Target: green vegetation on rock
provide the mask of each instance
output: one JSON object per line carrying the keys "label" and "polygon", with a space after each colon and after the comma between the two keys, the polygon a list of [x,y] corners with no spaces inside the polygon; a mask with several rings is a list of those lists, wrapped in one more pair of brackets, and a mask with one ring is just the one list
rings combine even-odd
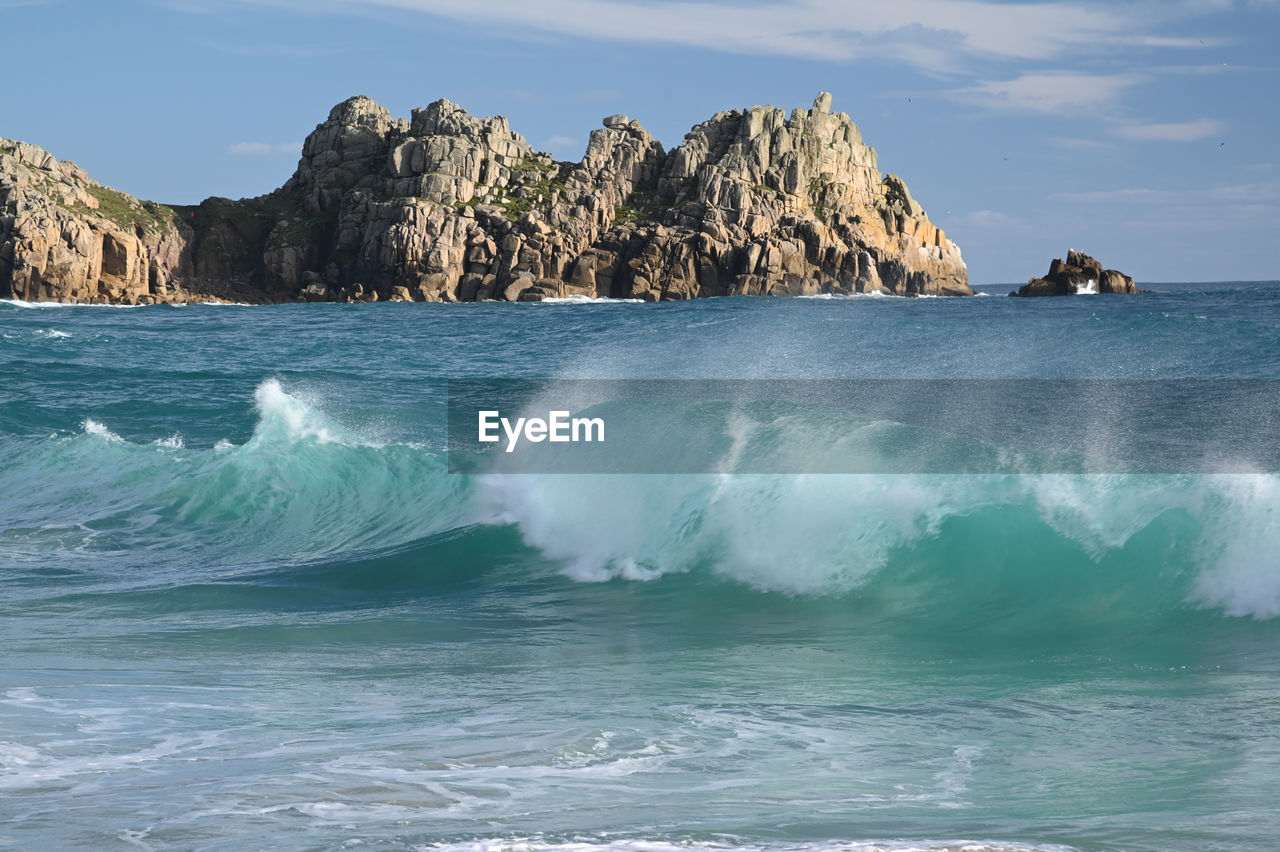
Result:
{"label": "green vegetation on rock", "polygon": [[808,197],[812,209],[817,218],[825,222],[828,218],[830,212],[827,208],[823,200],[823,195],[829,183],[820,178],[814,178],[810,180],[808,188]]}
{"label": "green vegetation on rock", "polygon": [[512,182],[503,190],[504,195],[497,199],[490,198],[487,202],[499,207],[509,214],[517,215],[534,210],[545,210],[550,207],[557,194],[567,190],[569,186],[559,177],[560,167],[554,163],[548,164],[530,156],[507,165],[512,174]]}
{"label": "green vegetation on rock", "polygon": [[153,227],[166,232],[174,228],[177,218],[175,211],[168,206],[146,201],[137,201],[128,196],[104,186],[96,185],[88,185],[85,190],[100,203],[96,213],[123,228],[128,228],[136,224],[146,227]]}
{"label": "green vegetation on rock", "polygon": [[656,180],[635,186],[624,204],[619,206],[613,220],[613,225],[643,221],[661,220],[666,207],[657,199],[657,185]]}

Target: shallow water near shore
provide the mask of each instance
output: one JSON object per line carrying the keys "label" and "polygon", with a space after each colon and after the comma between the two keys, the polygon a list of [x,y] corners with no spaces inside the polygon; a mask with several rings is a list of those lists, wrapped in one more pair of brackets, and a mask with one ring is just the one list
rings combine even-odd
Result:
{"label": "shallow water near shore", "polygon": [[[1270,850],[1280,827],[1280,478],[1272,473],[772,475],[736,472],[731,454],[716,473],[673,475],[450,474],[447,466],[447,379],[1049,379],[1270,380],[1280,377],[1280,283],[1153,285],[1158,295],[1030,300],[989,298],[718,299],[678,304],[619,303],[84,307],[0,304],[0,848],[65,848],[575,850],[743,849],[764,852],[891,849]],[[803,422],[775,435],[792,453],[809,451]],[[1221,454],[1211,434],[1181,436]]]}

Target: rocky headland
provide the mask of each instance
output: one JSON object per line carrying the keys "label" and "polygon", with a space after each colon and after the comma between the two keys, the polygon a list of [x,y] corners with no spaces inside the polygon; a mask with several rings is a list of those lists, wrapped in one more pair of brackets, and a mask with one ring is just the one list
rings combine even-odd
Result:
{"label": "rocky headland", "polygon": [[138,200],[97,183],[71,161],[60,161],[35,145],[0,139],[0,296],[37,301],[139,303],[167,300],[180,292],[180,283],[193,281],[189,252],[194,234],[169,207]]}
{"label": "rocky headland", "polygon": [[1150,292],[1137,289],[1133,278],[1115,270],[1104,269],[1100,263],[1089,255],[1070,249],[1065,260],[1056,257],[1051,263],[1049,271],[1043,278],[1033,278],[1009,295],[1023,297],[1058,296],[1096,294],[1132,294]]}
{"label": "rocky headland", "polygon": [[831,96],[823,92],[809,110],[762,107],[721,112],[693,128],[678,147],[668,152],[636,121],[614,114],[593,132],[581,162],[559,162],[535,150],[500,117],[478,118],[444,99],[399,120],[366,96],[345,100],[307,137],[296,173],[283,187],[265,196],[237,201],[213,197],[191,208],[144,202],[101,185],[78,167],[25,143],[0,140],[0,297],[40,301],[145,303],[215,298],[258,303],[297,301],[528,301],[575,295],[656,301],[739,294],[793,295],[878,292],[901,295],[972,295],[960,250],[928,217],[898,176],[880,174],[875,153],[846,114],[830,112]]}

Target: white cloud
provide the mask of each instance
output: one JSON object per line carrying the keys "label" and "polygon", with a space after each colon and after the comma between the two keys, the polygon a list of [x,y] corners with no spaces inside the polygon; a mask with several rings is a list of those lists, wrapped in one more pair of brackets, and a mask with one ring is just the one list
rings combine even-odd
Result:
{"label": "white cloud", "polygon": [[1154,189],[1142,187],[1078,192],[1060,192],[1049,196],[1052,200],[1089,204],[1128,204],[1168,206],[1174,204],[1198,207],[1215,206],[1239,207],[1244,206],[1270,205],[1280,202],[1280,181],[1264,181],[1248,184],[1237,184],[1205,188]]}
{"label": "white cloud", "polygon": [[1141,124],[1127,124],[1119,126],[1113,131],[1116,136],[1124,139],[1138,141],[1196,141],[1220,135],[1225,126],[1220,121],[1205,118],[1186,122]]}
{"label": "white cloud", "polygon": [[227,147],[226,153],[235,156],[247,156],[300,155],[302,147],[302,142],[281,143],[275,144],[260,142],[238,142]]}
{"label": "white cloud", "polygon": [[1152,73],[1169,76],[1216,76],[1222,74],[1256,71],[1269,69],[1238,65],[1229,65],[1225,63],[1214,63],[1212,64],[1193,64],[1153,66],[1149,69]]}
{"label": "white cloud", "polygon": [[1093,151],[1115,147],[1112,143],[1090,138],[1072,137],[1057,137],[1046,140],[1051,144],[1062,148],[1074,150]]}
{"label": "white cloud", "polygon": [[1115,102],[1125,90],[1141,82],[1144,78],[1135,74],[1120,74],[1100,75],[1063,71],[1030,73],[1008,80],[983,82],[969,88],[953,90],[952,96],[982,106],[998,109],[1050,113],[1079,108],[1095,108]]}
{"label": "white cloud", "polygon": [[1119,203],[1140,204],[1165,204],[1177,198],[1179,193],[1145,188],[1125,188],[1123,189],[1056,193],[1050,196],[1051,200],[1090,204],[1115,204]]}
{"label": "white cloud", "polygon": [[[1193,19],[1230,14],[1248,3],[1280,9],[1280,0],[1113,0],[704,0],[440,0],[240,0],[240,4],[290,9],[300,14],[360,14],[415,13],[467,23],[507,37],[538,40],[550,35],[579,40],[662,44],[756,56],[783,56],[823,61],[870,61],[913,68],[949,81],[945,97],[981,108],[1046,115],[1091,110],[1112,123],[1099,132],[1111,138],[1137,140],[1206,138],[1218,129],[1206,121],[1161,125],[1127,112],[1121,103],[1131,89],[1168,75],[1215,74],[1228,70],[1216,64],[1169,64],[1170,51],[1199,56],[1229,41],[1217,36],[1187,37],[1172,28]],[[227,0],[166,0],[223,10]],[[279,50],[282,45],[266,44],[252,50]]]}
{"label": "white cloud", "polygon": [[1167,20],[1216,11],[1199,7],[1159,6],[1144,2],[1104,3],[1091,0],[1058,0],[1054,2],[1001,2],[993,0],[781,0],[718,2],[707,0],[539,0],[488,0],[484,3],[449,0],[249,0],[261,4],[311,10],[396,9],[503,27],[513,32],[546,32],[605,40],[675,44],[727,52],[835,60],[870,58],[899,62],[928,70],[952,70],[961,57],[1040,60],[1089,52],[1096,54],[1122,46],[1160,48],[1204,47],[1197,40],[1164,37],[1152,32]]}

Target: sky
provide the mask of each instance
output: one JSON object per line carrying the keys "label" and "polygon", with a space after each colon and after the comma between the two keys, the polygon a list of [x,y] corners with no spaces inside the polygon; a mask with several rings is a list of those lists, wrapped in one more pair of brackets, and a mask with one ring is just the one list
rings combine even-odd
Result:
{"label": "sky", "polygon": [[212,195],[236,198],[269,193],[293,174],[303,140],[335,104],[356,93],[371,96],[398,117],[445,97],[480,115],[502,115],[536,148],[575,162],[603,116],[621,112],[638,119],[669,149],[714,112],[760,104],[808,108],[820,90],[833,93],[833,110],[848,112],[877,151],[882,171],[901,174],[932,220],[961,246],[973,284],[1013,283],[1044,274],[1051,259],[1077,248],[1143,282],[1280,279],[1280,0],[1057,0],[469,0],[0,0],[0,31],[6,32],[6,83],[0,87],[0,136],[31,142],[85,167],[96,180],[142,198],[186,205]]}

